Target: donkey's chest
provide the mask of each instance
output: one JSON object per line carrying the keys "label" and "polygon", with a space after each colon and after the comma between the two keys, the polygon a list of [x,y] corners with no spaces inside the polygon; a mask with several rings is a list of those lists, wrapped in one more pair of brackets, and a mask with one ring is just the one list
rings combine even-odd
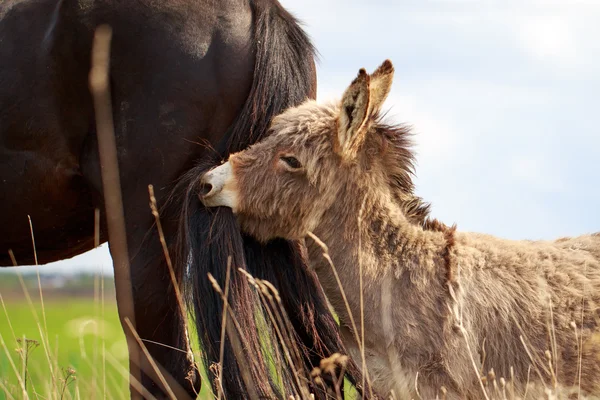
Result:
{"label": "donkey's chest", "polygon": [[393,391],[395,398],[402,399],[410,399],[416,397],[415,384],[417,377],[418,366],[403,356],[406,349],[398,347],[398,329],[396,321],[398,312],[393,279],[382,279],[377,285],[367,284],[368,290],[364,290],[362,321],[360,310],[360,299],[352,293],[346,297],[354,318],[357,334],[355,334],[348,313],[340,313],[342,339],[352,357],[364,373],[363,358],[363,353],[358,342],[362,341],[361,334],[361,325],[364,325],[365,334],[364,341],[364,361],[368,378],[380,394],[387,396]]}
{"label": "donkey's chest", "polygon": [[379,394],[386,396],[393,392],[394,398],[401,399],[411,399],[415,398],[415,380],[417,376],[415,371],[402,365],[392,349],[380,344],[375,344],[365,328],[367,335],[365,338],[364,365],[362,355],[361,348],[357,343],[356,337],[350,329],[342,327],[341,332],[342,339],[350,355],[355,361],[365,376]]}

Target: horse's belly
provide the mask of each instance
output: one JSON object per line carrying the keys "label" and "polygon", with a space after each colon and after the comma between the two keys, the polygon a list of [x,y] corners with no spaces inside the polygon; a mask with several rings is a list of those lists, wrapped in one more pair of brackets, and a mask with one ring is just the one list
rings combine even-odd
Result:
{"label": "horse's belly", "polygon": [[13,251],[18,264],[31,264],[34,260],[29,217],[35,234],[37,256],[40,263],[48,262],[78,254],[88,249],[94,233],[94,208],[92,204],[92,196],[84,179],[78,171],[77,161],[74,156],[62,153],[60,149],[39,148],[35,149],[13,149],[2,146],[0,150],[0,224],[0,266],[13,264],[7,256],[9,249]]}

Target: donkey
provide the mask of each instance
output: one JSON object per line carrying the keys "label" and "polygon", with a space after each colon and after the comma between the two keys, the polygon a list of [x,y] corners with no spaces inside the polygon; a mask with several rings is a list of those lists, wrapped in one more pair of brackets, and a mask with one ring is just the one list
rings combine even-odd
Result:
{"label": "donkey", "polygon": [[429,206],[413,193],[414,162],[409,131],[405,126],[384,124],[380,110],[390,90],[394,70],[390,61],[386,61],[370,76],[362,68],[339,102],[322,105],[310,100],[273,118],[270,136],[245,150],[230,155],[229,160],[200,177],[204,187],[199,196],[206,206],[229,206],[237,216],[243,230],[264,243],[273,238],[306,239],[308,259],[340,320],[343,340],[354,360],[362,360],[363,371],[380,393],[392,393],[401,398],[433,398],[444,391],[447,398],[483,398],[488,388],[482,372],[503,379],[520,396],[530,385],[567,388],[600,395],[600,332],[598,325],[600,294],[600,233],[551,241],[512,241],[481,234],[461,232],[429,217]]}

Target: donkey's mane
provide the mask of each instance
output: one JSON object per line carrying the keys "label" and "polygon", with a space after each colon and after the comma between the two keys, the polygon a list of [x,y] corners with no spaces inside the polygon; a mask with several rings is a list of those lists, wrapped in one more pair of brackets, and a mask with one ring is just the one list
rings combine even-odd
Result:
{"label": "donkey's mane", "polygon": [[443,223],[430,217],[430,204],[414,193],[415,187],[413,180],[415,176],[415,165],[416,159],[412,148],[413,146],[411,127],[405,124],[389,124],[383,121],[385,115],[379,114],[373,117],[372,132],[381,142],[382,161],[384,170],[387,174],[392,193],[406,217],[410,222],[420,226],[426,230],[446,231],[448,227]]}

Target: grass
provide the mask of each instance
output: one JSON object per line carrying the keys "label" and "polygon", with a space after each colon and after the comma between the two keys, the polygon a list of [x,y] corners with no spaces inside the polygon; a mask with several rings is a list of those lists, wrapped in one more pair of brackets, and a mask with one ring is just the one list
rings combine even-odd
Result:
{"label": "grass", "polygon": [[[43,289],[43,309],[35,276],[24,277],[24,286],[20,283],[17,275],[2,273],[0,277],[0,394],[0,400],[17,399],[129,399],[127,345],[118,317],[112,279],[104,280],[106,296],[103,301],[99,293],[99,281],[84,275],[75,282],[68,282],[59,290]],[[203,387],[199,398],[212,398],[207,380],[203,378]]]}
{"label": "grass", "polygon": [[37,275],[4,274],[0,275],[0,294],[2,302],[0,313],[0,399],[23,398],[41,399],[98,398],[128,398],[127,367],[127,347],[117,314],[112,279],[100,279],[91,275],[83,275],[69,280],[57,275],[59,288],[52,288],[57,282],[47,278],[43,279],[45,288],[40,290]]}
{"label": "grass", "polygon": [[[105,297],[100,296],[100,280],[86,277],[77,282],[68,282],[58,290],[43,290],[43,308],[36,276],[20,281],[17,275],[0,274],[0,399],[129,399],[127,367],[127,347],[117,313],[112,280],[105,280],[102,285],[107,288]],[[516,399],[512,389],[511,379],[496,378],[492,370],[488,375],[478,370],[474,363],[475,372],[482,377],[482,398],[497,400],[502,399]],[[541,395],[530,394],[528,398],[548,399],[569,398],[575,391],[553,388]],[[210,391],[208,381],[204,375],[200,399],[214,398]],[[321,365],[319,371],[325,373],[338,361],[339,355],[335,355]],[[248,277],[261,293],[268,294],[267,283]],[[349,398],[356,398],[356,392],[346,385],[347,394],[352,393]],[[275,323],[283,328],[286,323]],[[285,331],[277,333],[285,337]],[[446,397],[443,390],[441,399]]]}
{"label": "grass", "polygon": [[[10,393],[18,398],[24,397],[19,380],[24,380],[22,354],[27,353],[27,391],[30,397],[54,398],[58,393],[60,398],[123,398],[128,392],[127,382],[121,371],[117,369],[117,365],[127,368],[127,348],[118,318],[114,301],[106,301],[104,316],[100,314],[98,305],[93,298],[76,298],[70,297],[45,299],[46,326],[38,327],[34,313],[39,317],[42,313],[41,304],[36,300],[31,308],[26,299],[13,297],[5,300],[6,312],[0,320],[7,318],[7,323],[0,323],[0,331],[5,347],[0,357],[0,376],[8,392],[0,395],[0,399],[6,399]],[[118,365],[106,361],[106,354],[103,358],[103,348]],[[29,350],[24,349],[22,338],[27,338]],[[11,359],[17,367],[17,372],[11,365]],[[44,341],[49,345],[47,356]],[[66,375],[71,379],[65,383]]]}
{"label": "grass", "polygon": [[[127,346],[118,316],[112,278],[104,280],[105,297],[100,296],[100,280],[89,276],[82,276],[74,282],[63,282],[60,289],[45,288],[40,292],[36,275],[24,276],[21,280],[18,274],[0,273],[0,400],[17,399],[129,399]],[[201,371],[203,383],[199,399],[214,399],[205,371]],[[196,359],[200,360],[199,350],[194,331],[191,332]],[[323,368],[340,362],[335,354],[331,360],[324,360]],[[268,294],[265,284],[255,280],[255,284]],[[272,362],[269,367],[276,370],[281,367]],[[347,393],[354,393],[346,382]],[[281,328],[280,334],[286,336],[285,329]]]}
{"label": "grass", "polygon": [[[43,279],[41,291],[36,274],[21,276],[18,271],[14,273],[0,272],[0,400],[17,399],[46,399],[50,400],[75,399],[129,399],[127,346],[117,312],[113,280],[107,278],[102,281],[95,276],[85,275],[61,283],[61,288],[45,287],[53,281],[47,278]],[[198,399],[212,399],[216,397],[212,394],[205,370],[202,374],[202,388]],[[200,361],[201,357],[194,326],[190,326],[190,333],[196,360]],[[281,367],[272,362],[269,366],[274,371]],[[105,288],[103,297],[101,287]]]}

